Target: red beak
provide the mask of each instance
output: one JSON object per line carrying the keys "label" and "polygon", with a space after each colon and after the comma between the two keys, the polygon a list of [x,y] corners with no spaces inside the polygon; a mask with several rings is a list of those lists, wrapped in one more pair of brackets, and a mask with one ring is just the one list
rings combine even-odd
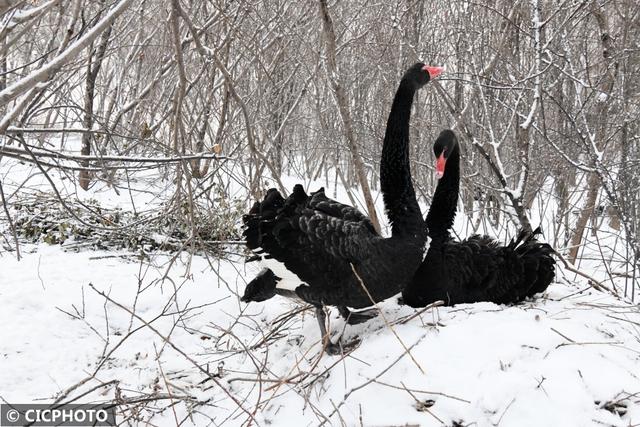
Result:
{"label": "red beak", "polygon": [[445,160],[444,153],[443,153],[437,158],[436,163],[436,178],[439,179],[443,177],[445,170],[446,158]]}
{"label": "red beak", "polygon": [[443,67],[424,66],[422,70],[426,70],[429,74],[431,79],[434,79],[443,72],[444,72],[445,68]]}

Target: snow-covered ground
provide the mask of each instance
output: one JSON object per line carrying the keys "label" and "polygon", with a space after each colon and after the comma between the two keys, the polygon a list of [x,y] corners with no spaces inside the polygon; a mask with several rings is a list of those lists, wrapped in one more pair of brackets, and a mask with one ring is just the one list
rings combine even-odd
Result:
{"label": "snow-covered ground", "polygon": [[[245,270],[241,256],[224,260],[199,256],[155,254],[140,258],[138,254],[99,251],[65,252],[60,246],[38,245],[21,245],[22,261],[17,261],[14,253],[0,251],[0,400],[10,402],[119,402],[120,422],[155,425],[217,425],[304,426],[308,425],[423,426],[640,426],[640,308],[630,302],[592,289],[584,279],[559,269],[556,281],[543,296],[516,306],[500,306],[488,303],[433,308],[421,311],[399,306],[393,298],[378,305],[383,315],[361,325],[347,327],[334,310],[329,316],[333,339],[349,343],[359,338],[361,343],[343,358],[324,355],[313,311],[278,297],[262,304],[242,304],[238,297],[253,274]],[[117,196],[109,188],[96,188],[83,197],[92,197],[109,206],[121,206],[134,199],[138,210],[153,206],[172,192],[159,181],[145,191]],[[3,184],[8,195],[33,171],[25,166],[3,162]],[[48,182],[37,176],[27,180],[34,191],[47,191]],[[608,278],[593,260],[582,266],[600,280]],[[54,175],[54,182],[72,196],[77,192],[71,182]],[[459,214],[456,227],[463,235],[468,224]],[[618,242],[604,240],[601,247],[610,251]],[[338,199],[346,201],[344,189],[339,189]]]}
{"label": "snow-covered ground", "polygon": [[[256,425],[315,425],[326,420],[328,425],[422,425],[535,426],[637,425],[640,421],[640,318],[638,307],[581,285],[554,284],[543,297],[511,308],[485,303],[427,310],[416,317],[414,311],[391,300],[379,305],[390,326],[380,317],[362,325],[347,327],[334,311],[330,317],[334,338],[344,331],[343,342],[359,337],[362,344],[343,358],[323,355],[312,310],[297,312],[299,307],[277,297],[265,304],[244,305],[237,300],[245,282],[242,263],[193,258],[188,272],[186,255],[176,261],[163,281],[171,258],[162,254],[141,261],[126,253],[100,252],[65,253],[58,247],[24,247],[22,262],[4,254],[0,261],[0,326],[0,397],[8,402],[69,401],[79,396],[82,403],[115,399],[145,408],[136,415],[154,425],[174,425],[186,418],[190,425],[241,425],[253,418]],[[626,404],[626,413],[621,416],[604,408],[609,401]]]}

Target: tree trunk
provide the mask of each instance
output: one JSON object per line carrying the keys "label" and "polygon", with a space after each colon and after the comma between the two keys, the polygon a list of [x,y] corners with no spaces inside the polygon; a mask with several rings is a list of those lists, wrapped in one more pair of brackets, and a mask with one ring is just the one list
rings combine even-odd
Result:
{"label": "tree trunk", "polygon": [[599,179],[596,173],[590,173],[588,179],[588,185],[586,199],[577,220],[575,229],[572,236],[569,251],[569,259],[571,263],[575,264],[584,234],[586,226],[594,211],[599,191]]}
{"label": "tree trunk", "polygon": [[[113,24],[110,24],[108,28],[103,32],[98,46],[94,54],[90,54],[88,60],[86,81],[85,82],[84,113],[83,124],[84,128],[90,130],[94,122],[94,116],[93,111],[94,105],[95,83],[103,61],[105,52],[108,44]],[[91,139],[94,135],[90,132],[84,132],[82,135],[81,149],[80,154],[87,156],[91,154]],[[86,170],[79,171],[79,184],[82,189],[88,190],[91,180],[91,174]],[[80,164],[84,167],[88,167],[90,162],[84,161]]]}
{"label": "tree trunk", "polygon": [[[595,129],[595,136],[592,147],[600,152],[606,141],[606,129],[608,120],[610,96],[616,80],[618,65],[614,60],[615,50],[610,35],[607,17],[595,0],[591,4],[591,12],[597,23],[600,33],[601,46],[603,61],[602,78],[597,88],[599,92],[608,95],[606,99],[598,103],[594,113]],[[579,248],[583,238],[585,228],[589,219],[593,215],[600,187],[603,185],[600,174],[593,172],[588,176],[587,198],[578,218],[574,232],[571,239],[571,245],[569,253],[569,259],[573,264],[576,260]],[[597,161],[593,160],[592,165],[597,168]],[[595,159],[596,154],[592,153]]]}
{"label": "tree trunk", "polygon": [[355,170],[356,175],[362,190],[370,219],[376,231],[380,233],[381,229],[368,183],[363,162],[359,152],[358,146],[353,129],[352,121],[347,98],[344,88],[340,83],[336,60],[336,37],[333,23],[328,8],[326,0],[320,0],[320,10],[323,23],[323,30],[326,42],[326,52],[325,59],[327,75],[338,105],[341,118]]}

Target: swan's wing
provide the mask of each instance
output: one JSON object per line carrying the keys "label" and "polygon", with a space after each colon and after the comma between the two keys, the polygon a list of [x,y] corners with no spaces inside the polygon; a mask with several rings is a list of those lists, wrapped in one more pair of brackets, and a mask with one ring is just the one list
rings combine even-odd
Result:
{"label": "swan's wing", "polygon": [[543,243],[537,241],[537,236],[542,233],[540,227],[532,232],[521,231],[517,239],[511,242],[507,247],[516,254],[522,261],[524,265],[524,277],[529,285],[525,296],[530,297],[537,293],[545,291],[555,277],[555,260],[553,256],[554,250],[550,245]]}
{"label": "swan's wing", "polygon": [[358,263],[370,256],[376,241],[382,239],[369,229],[369,224],[353,221],[331,216],[321,211],[310,208],[300,209],[295,216],[283,218],[274,230],[274,234],[279,244],[283,247],[294,248],[298,251],[309,251],[320,256],[324,259],[330,257],[338,261]]}
{"label": "swan's wing", "polygon": [[455,242],[453,241],[446,243],[444,252],[445,256],[444,264],[447,280],[461,292],[465,289],[472,293],[483,292],[491,292],[490,288],[495,285],[495,274],[501,264],[502,260],[498,256],[495,243],[490,239],[485,236],[479,236],[475,235],[461,242]]}
{"label": "swan's wing", "polygon": [[331,217],[338,218],[346,221],[350,221],[363,224],[367,228],[373,233],[376,234],[375,228],[368,217],[355,207],[341,203],[326,196],[324,192],[324,188],[321,189],[311,194],[311,198],[309,203],[309,207],[319,212],[324,213]]}
{"label": "swan's wing", "polygon": [[[256,204],[249,213],[242,218],[245,225],[244,235],[247,245],[264,262],[280,262],[289,273],[294,273],[300,282],[308,282],[310,277],[325,276],[328,272],[346,271],[349,263],[357,264],[373,254],[377,241],[382,239],[373,231],[369,221],[356,221],[333,215],[341,212],[331,200],[317,192],[310,197],[305,194],[301,186],[296,186],[293,192],[286,200],[274,189],[270,190],[264,200]],[[276,275],[285,274],[282,270],[269,265],[274,271]]]}
{"label": "swan's wing", "polygon": [[316,192],[311,194],[304,209],[298,210],[299,216],[296,221],[301,233],[297,238],[302,246],[308,243],[319,246],[334,257],[351,262],[358,262],[371,254],[372,245],[380,239],[369,219],[357,209],[326,197],[323,187]]}
{"label": "swan's wing", "polygon": [[522,242],[520,238],[506,246],[499,245],[496,241],[486,236],[475,235],[457,244],[452,243],[448,252],[450,263],[454,263],[453,258],[457,258],[458,267],[453,271],[453,265],[448,265],[450,277],[455,277],[454,281],[465,289],[467,302],[480,301],[490,301],[498,303],[512,303],[520,301],[528,295],[534,293],[533,288],[546,288],[550,282],[549,276],[553,274],[553,259],[547,254],[543,245],[528,238]]}

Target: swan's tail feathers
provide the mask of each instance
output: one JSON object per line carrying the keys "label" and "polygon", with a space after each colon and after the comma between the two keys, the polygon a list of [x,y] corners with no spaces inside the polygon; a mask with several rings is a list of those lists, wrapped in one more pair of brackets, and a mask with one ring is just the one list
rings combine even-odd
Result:
{"label": "swan's tail feathers", "polygon": [[516,238],[511,240],[504,253],[508,266],[505,270],[511,278],[511,285],[506,287],[504,293],[498,300],[503,303],[516,303],[545,290],[553,280],[555,273],[555,261],[552,255],[554,251],[548,244],[539,242],[536,237],[543,233],[539,227],[532,231],[521,230]]}
{"label": "swan's tail feathers", "polygon": [[[307,198],[308,197],[301,184],[296,184],[290,197],[293,201],[296,204],[300,204],[306,202]],[[324,187],[323,189],[322,187],[320,191],[324,191]]]}
{"label": "swan's tail feathers", "polygon": [[550,245],[537,241],[536,236],[543,234],[539,226],[533,232],[529,233],[521,239],[520,244],[514,249],[524,263],[525,276],[530,284],[529,288],[526,293],[526,297],[530,297],[537,293],[544,292],[553,280],[555,275],[555,260],[553,257],[554,251]]}
{"label": "swan's tail feathers", "polygon": [[519,233],[516,239],[512,239],[509,244],[508,247],[514,250],[518,247],[526,246],[531,242],[536,240],[537,236],[542,234],[542,231],[540,227],[538,227],[531,232],[530,232],[523,228]]}
{"label": "swan's tail feathers", "polygon": [[274,188],[270,188],[264,198],[261,202],[256,202],[250,211],[249,216],[253,215],[257,215],[266,218],[274,218],[278,211],[284,204],[284,199],[278,190]]}
{"label": "swan's tail feathers", "polygon": [[263,269],[256,277],[247,284],[244,294],[241,298],[241,301],[246,302],[260,302],[271,298],[276,295],[276,286],[280,279],[279,277],[274,274],[272,270],[268,269]]}
{"label": "swan's tail feathers", "polygon": [[522,229],[519,233],[517,237],[517,238],[511,240],[507,246],[510,249],[515,250],[522,241],[524,241],[529,233],[524,229]]}
{"label": "swan's tail feathers", "polygon": [[[277,294],[287,296],[303,282],[290,268],[299,271],[303,266],[291,253],[296,250],[300,237],[299,222],[300,212],[304,210],[308,198],[301,185],[296,185],[293,191],[285,200],[276,189],[270,189],[265,196],[262,201],[255,203],[249,213],[243,216],[244,229],[243,236],[247,246],[252,252],[246,261],[257,264],[264,268],[248,286],[243,297],[243,301],[263,301]],[[284,288],[287,292],[279,288]]]}
{"label": "swan's tail feathers", "polygon": [[285,200],[275,188],[269,189],[263,200],[254,204],[248,214],[244,215],[242,219],[245,227],[243,234],[248,249],[255,250],[263,246],[263,241],[271,232],[275,221],[279,212],[285,204]]}
{"label": "swan's tail feathers", "polygon": [[554,279],[555,275],[555,260],[553,256],[554,252],[551,246],[545,243],[540,243],[536,242],[534,246],[527,253],[527,258],[535,260],[537,264],[536,279],[526,296],[530,297],[537,293],[544,292]]}

